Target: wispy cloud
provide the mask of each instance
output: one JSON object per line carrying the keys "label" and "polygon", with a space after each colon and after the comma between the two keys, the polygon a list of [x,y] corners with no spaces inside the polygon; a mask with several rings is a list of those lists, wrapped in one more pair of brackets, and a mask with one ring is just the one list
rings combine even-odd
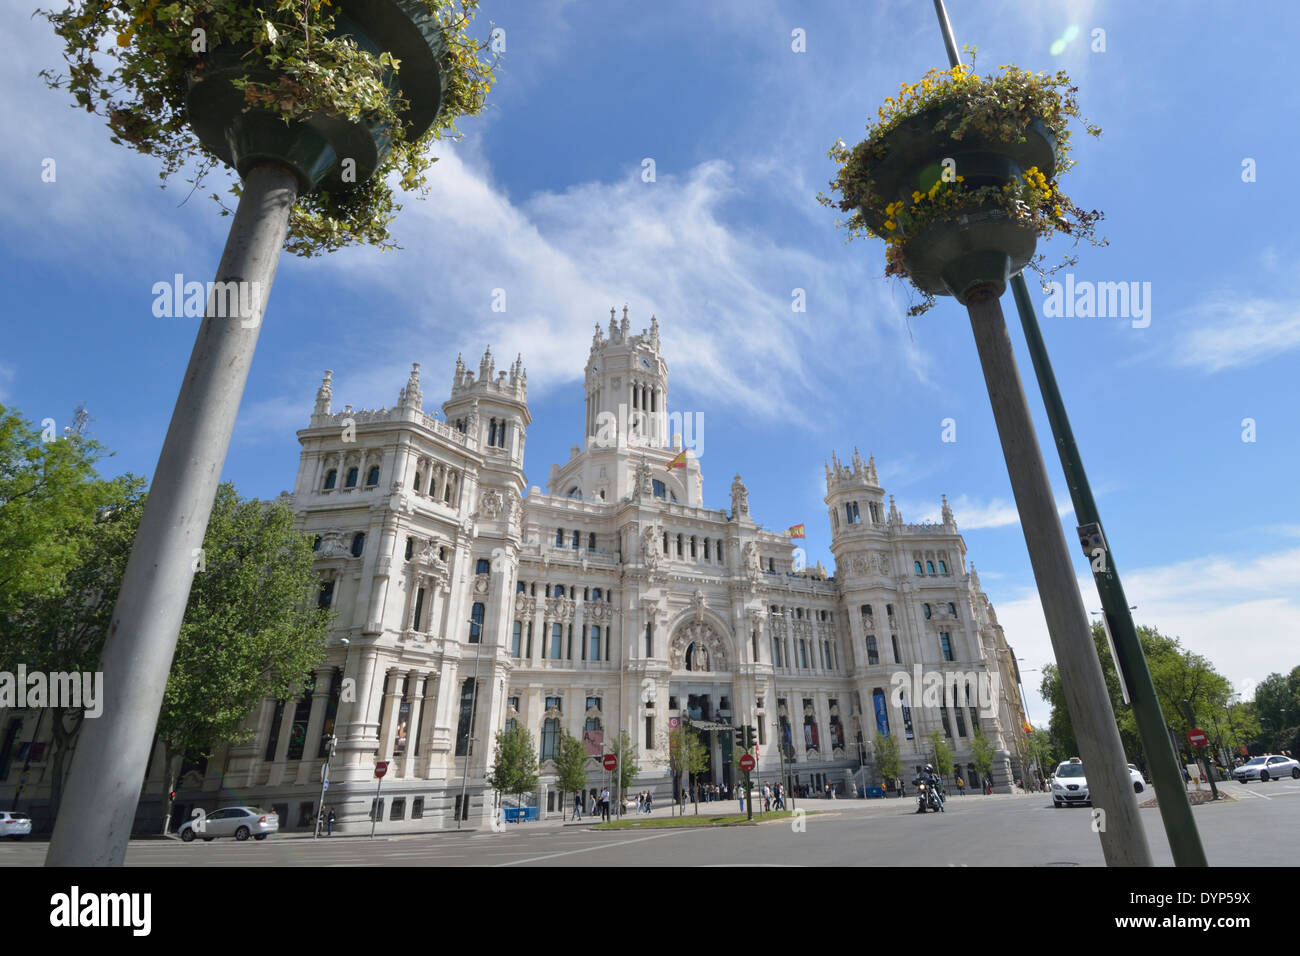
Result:
{"label": "wispy cloud", "polygon": [[[1020,523],[1019,514],[1015,502],[1000,498],[981,500],[965,494],[961,494],[948,501],[959,528],[964,531],[1003,527]],[[924,522],[936,522],[941,520],[941,504],[928,504],[921,507],[921,516],[917,520]],[[1073,509],[1070,499],[1058,495],[1056,499],[1057,513],[1062,516],[1070,514]],[[905,512],[904,519],[909,521],[909,516]]]}
{"label": "wispy cloud", "polygon": [[1211,373],[1255,364],[1300,347],[1300,303],[1293,299],[1271,299],[1261,298],[1240,300],[1224,297],[1210,300],[1196,312],[1196,326],[1184,333],[1176,345],[1173,358],[1176,365],[1200,368]]}

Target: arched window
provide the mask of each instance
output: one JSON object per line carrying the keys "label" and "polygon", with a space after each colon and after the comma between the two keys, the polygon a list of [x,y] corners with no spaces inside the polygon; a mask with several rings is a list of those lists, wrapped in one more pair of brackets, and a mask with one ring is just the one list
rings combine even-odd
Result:
{"label": "arched window", "polygon": [[568,498],[581,498],[581,490],[579,486],[575,485],[569,491],[567,495]]}
{"label": "arched window", "polygon": [[680,558],[683,556],[683,535],[679,534],[676,541],[676,556]]}
{"label": "arched window", "polygon": [[332,490],[335,488],[337,480],[337,469],[330,469],[326,476],[324,484],[324,490]]}
{"label": "arched window", "polygon": [[690,555],[693,559],[697,557],[697,540],[696,536],[691,536],[690,541]]}
{"label": "arched window", "polygon": [[353,467],[348,470],[346,477],[345,486],[347,488],[353,488],[357,486],[359,471],[357,467]]}
{"label": "arched window", "polygon": [[706,561],[710,560],[710,539],[705,538],[703,541],[703,556]]}
{"label": "arched window", "polygon": [[482,626],[484,620],[485,606],[482,602],[477,602],[473,604],[470,622],[469,639],[469,643],[477,643],[481,642]]}
{"label": "arched window", "polygon": [[924,574],[923,568],[921,562],[918,560],[914,562],[914,566],[915,574],[920,575]]}
{"label": "arched window", "polygon": [[932,611],[930,603],[923,603],[923,613],[926,620],[931,619],[932,615]]}
{"label": "arched window", "polygon": [[490,561],[486,559],[478,559],[476,563],[476,575],[481,574],[489,574],[491,569],[490,566]]}
{"label": "arched window", "polygon": [[948,570],[945,562],[941,559],[939,562],[940,573],[947,574]]}
{"label": "arched window", "polygon": [[380,471],[379,466],[372,466],[368,472],[366,484],[369,486],[374,486],[378,484]]}
{"label": "arched window", "polygon": [[931,574],[935,574],[935,569],[934,565],[932,561],[927,561],[926,563],[927,573]]}
{"label": "arched window", "polygon": [[351,548],[351,554],[357,557],[361,556],[363,552],[366,534],[358,531],[353,538]]}

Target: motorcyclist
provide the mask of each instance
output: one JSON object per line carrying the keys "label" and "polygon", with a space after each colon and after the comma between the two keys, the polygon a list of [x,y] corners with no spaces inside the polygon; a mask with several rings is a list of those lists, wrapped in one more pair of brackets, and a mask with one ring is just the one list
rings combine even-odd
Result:
{"label": "motorcyclist", "polygon": [[[914,785],[925,783],[929,791],[938,795],[942,804],[942,800],[945,796],[942,781],[931,764],[926,764],[920,774],[912,781]],[[926,812],[927,799],[922,794],[917,812],[922,813]]]}

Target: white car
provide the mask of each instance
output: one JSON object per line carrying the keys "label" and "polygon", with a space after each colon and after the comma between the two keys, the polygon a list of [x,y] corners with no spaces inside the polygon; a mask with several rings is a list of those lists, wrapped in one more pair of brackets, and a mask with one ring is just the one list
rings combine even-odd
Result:
{"label": "white car", "polygon": [[1076,757],[1059,764],[1051,780],[1051,785],[1054,807],[1058,808],[1069,805],[1090,805],[1090,794],[1081,759]]}
{"label": "white car", "polygon": [[0,811],[0,836],[12,839],[20,839],[31,834],[32,830],[32,822],[29,815],[14,811]]}
{"label": "white car", "polygon": [[244,806],[219,809],[187,821],[179,827],[178,834],[183,842],[192,842],[196,837],[208,841],[221,837],[233,837],[239,841],[245,841],[251,836],[260,841],[278,830],[278,814],[257,808]]}
{"label": "white car", "polygon": [[1251,780],[1257,780],[1264,782],[1289,776],[1300,780],[1300,762],[1292,758],[1279,755],[1265,755],[1254,758],[1232,771],[1233,778],[1243,784]]}
{"label": "white car", "polygon": [[1127,767],[1135,793],[1141,793],[1145,790],[1146,782],[1141,773],[1134,764],[1128,764]]}

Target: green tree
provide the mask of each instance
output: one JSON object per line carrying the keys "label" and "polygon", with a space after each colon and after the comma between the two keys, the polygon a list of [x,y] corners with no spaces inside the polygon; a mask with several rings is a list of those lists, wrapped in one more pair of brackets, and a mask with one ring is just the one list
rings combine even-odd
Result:
{"label": "green tree", "polygon": [[[1226,720],[1232,696],[1231,684],[1205,657],[1183,648],[1179,640],[1162,634],[1155,628],[1139,626],[1137,630],[1163,716],[1168,726],[1183,740],[1190,729],[1181,704],[1189,700],[1199,722],[1212,724]],[[1102,625],[1094,624],[1092,634],[1125,751],[1135,760],[1149,762],[1142,745],[1132,707],[1124,703],[1118,678]],[[1058,669],[1050,664],[1044,667],[1040,693],[1051,706],[1050,727],[1062,759],[1077,755],[1079,750],[1070,722]]]}
{"label": "green tree", "polygon": [[[310,537],[296,530],[293,512],[281,502],[240,501],[233,485],[225,482],[218,489],[189,599],[158,720],[157,734],[164,747],[168,773],[163,787],[166,796],[174,779],[175,765],[187,752],[207,753],[220,742],[241,743],[252,738],[254,731],[243,726],[253,710],[266,696],[284,700],[296,695],[312,669],[323,660],[330,614],[317,606],[318,583]],[[168,796],[164,830],[172,813]]]}
{"label": "green tree", "polygon": [[620,800],[625,797],[628,791],[632,786],[636,776],[641,771],[636,750],[627,731],[620,731],[619,736],[613,746],[613,752],[618,758],[618,779]]}
{"label": "green tree", "polygon": [[1035,727],[1032,733],[1026,735],[1027,744],[1031,758],[1036,765],[1039,772],[1044,780],[1051,776],[1055,766],[1059,761],[1058,754],[1051,733],[1048,729]]}
{"label": "green tree", "polygon": [[[31,671],[50,673],[97,673],[121,581],[144,506],[144,480],[127,476],[105,483],[103,505],[80,546],[78,563],[64,577],[57,589],[32,599],[9,615],[0,615],[0,670],[11,671],[21,662]],[[67,760],[88,711],[85,700],[80,707],[51,707],[52,728],[50,820],[56,818],[66,774]],[[103,702],[98,700],[93,707],[99,710]]]}
{"label": "green tree", "polygon": [[588,763],[590,759],[581,741],[563,729],[560,736],[554,761],[557,773],[557,786],[567,795],[579,794],[584,795],[587,788]]}
{"label": "green tree", "polygon": [[518,799],[536,789],[539,780],[538,760],[530,733],[520,725],[500,730],[496,736],[493,766],[486,778],[488,784],[501,793],[513,795]]}
{"label": "green tree", "polygon": [[929,737],[933,754],[932,760],[935,770],[941,778],[946,778],[954,771],[953,754],[942,732],[936,729]]}
{"label": "green tree", "polygon": [[1300,667],[1296,667],[1288,674],[1272,673],[1256,686],[1254,705],[1265,747],[1271,751],[1291,749],[1288,745],[1300,724]]}
{"label": "green tree", "polygon": [[[709,766],[709,751],[699,738],[698,732],[692,730],[689,724],[685,722],[668,732],[667,743],[671,772],[675,781],[679,781],[679,792],[692,775],[703,773]],[[698,791],[691,787],[694,810],[698,816]]]}
{"label": "green tree", "polygon": [[0,620],[38,598],[59,598],[65,578],[83,559],[93,540],[91,530],[101,510],[119,500],[122,488],[116,482],[100,480],[94,468],[104,453],[102,446],[74,431],[56,438],[53,424],[43,431],[30,426],[16,410],[0,405]]}
{"label": "green tree", "polygon": [[884,782],[885,789],[889,788],[888,782],[902,777],[902,763],[900,747],[896,737],[884,735],[877,732],[874,742],[874,749],[876,769]]}
{"label": "green tree", "polygon": [[995,754],[993,746],[985,734],[982,728],[977,726],[972,737],[971,748],[971,761],[982,778],[988,778],[991,774]]}

